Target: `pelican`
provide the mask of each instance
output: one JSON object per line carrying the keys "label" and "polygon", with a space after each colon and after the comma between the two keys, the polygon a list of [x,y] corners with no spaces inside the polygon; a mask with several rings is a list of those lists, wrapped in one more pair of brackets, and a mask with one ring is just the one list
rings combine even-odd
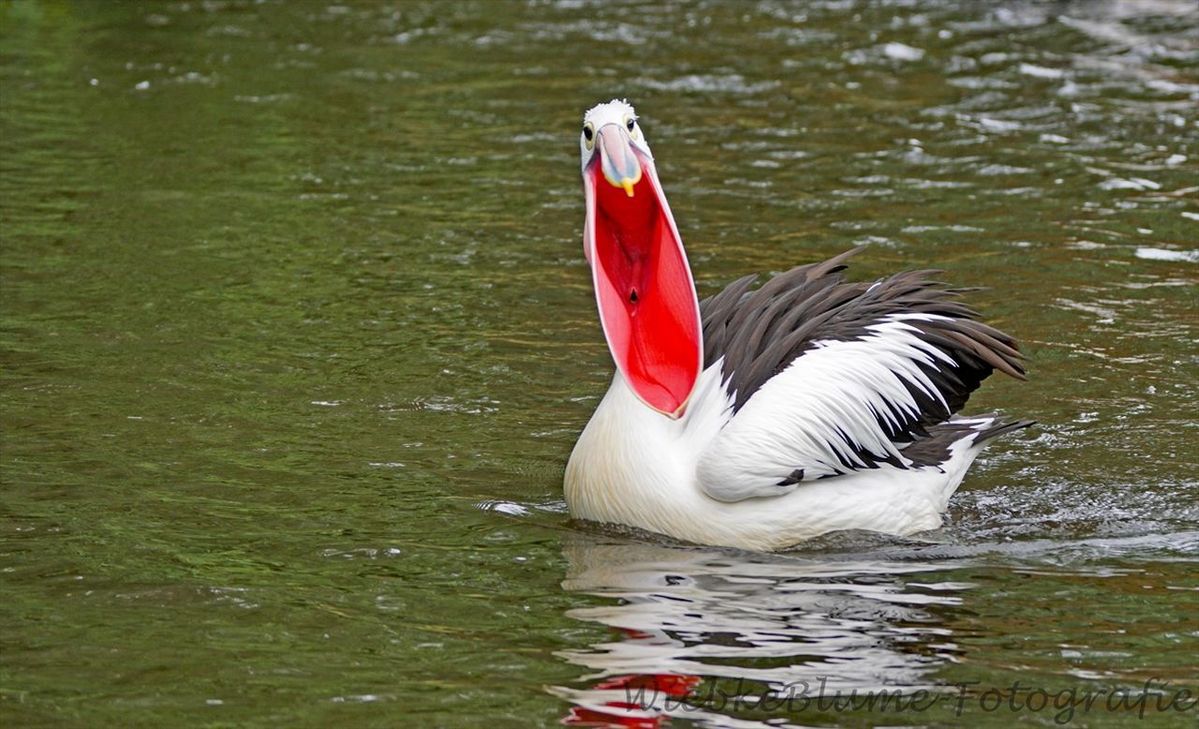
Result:
{"label": "pelican", "polygon": [[832,530],[862,529],[903,536],[939,527],[949,499],[988,440],[1033,423],[1004,420],[997,415],[958,416],[970,394],[994,369],[1024,380],[1023,360],[1014,338],[977,320],[978,314],[957,300],[961,292],[933,280],[934,271],[906,271],[871,283],[846,281],[842,273],[856,248],[819,263],[797,266],[754,288],[757,275],[742,277],[714,296],[699,301],[682,241],[636,113],[626,101],[612,100],[587,110],[579,139],[586,213],[583,238],[602,329],[616,369],[611,386],[578,439],[566,468],[563,493],[574,518],[635,527],[694,543],[768,551],[788,547]]}

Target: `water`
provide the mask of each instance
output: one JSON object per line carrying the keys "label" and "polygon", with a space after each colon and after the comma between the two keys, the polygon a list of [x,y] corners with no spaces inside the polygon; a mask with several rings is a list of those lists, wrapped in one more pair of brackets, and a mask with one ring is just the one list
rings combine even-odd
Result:
{"label": "water", "polygon": [[[1199,689],[1199,466],[1197,321],[1199,262],[1199,13],[1189,1],[1126,2],[633,4],[547,3],[8,3],[0,7],[0,350],[3,510],[0,520],[0,714],[9,726],[557,726],[561,721],[686,726],[1043,724],[1181,726],[1195,717],[1160,699]],[[939,266],[956,285],[985,286],[971,301],[1026,345],[1030,382],[991,380],[969,406],[1039,420],[1039,428],[993,445],[955,497],[944,529],[909,540],[842,533],[778,556],[699,548],[569,522],[560,493],[564,460],[610,377],[580,247],[582,209],[575,136],[582,110],[615,95],[636,103],[704,294],[750,271],[775,271],[867,243],[853,270],[864,279],[907,267]],[[816,692],[927,691],[933,705],[902,710],[803,705]],[[1066,691],[1096,700],[1067,717],[1052,705]],[[1018,680],[1020,711],[989,703]],[[614,707],[642,689],[646,713]],[[791,703],[753,703],[771,692]]]}

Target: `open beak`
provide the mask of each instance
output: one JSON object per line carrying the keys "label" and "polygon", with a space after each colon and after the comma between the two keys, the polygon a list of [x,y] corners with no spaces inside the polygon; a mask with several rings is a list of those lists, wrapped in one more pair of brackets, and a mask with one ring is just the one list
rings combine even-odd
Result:
{"label": "open beak", "polygon": [[636,186],[642,179],[642,168],[637,155],[632,146],[627,132],[615,125],[609,125],[597,135],[596,145],[600,158],[600,169],[605,180],[611,185],[623,189],[628,197],[634,197]]}
{"label": "open beak", "polygon": [[652,158],[634,145],[626,128],[610,123],[597,131],[592,156],[583,172],[586,207],[584,246],[591,268],[602,328],[617,368],[638,398],[651,408],[671,418],[682,417],[703,363],[702,331],[694,283],[676,225],[660,186]]}

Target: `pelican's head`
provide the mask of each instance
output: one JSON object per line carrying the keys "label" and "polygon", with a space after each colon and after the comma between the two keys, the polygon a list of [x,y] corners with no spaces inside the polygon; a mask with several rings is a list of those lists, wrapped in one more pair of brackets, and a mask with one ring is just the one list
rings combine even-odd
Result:
{"label": "pelican's head", "polygon": [[658,179],[654,161],[632,105],[619,99],[595,106],[585,113],[580,139],[581,163],[586,203],[584,250],[591,267],[602,327],[617,368],[635,394],[649,407],[672,418],[681,418],[702,366],[702,333],[694,283],[676,225]]}
{"label": "pelican's head", "polygon": [[637,122],[635,110],[625,100],[613,100],[607,103],[596,105],[585,114],[580,140],[581,162],[584,173],[594,157],[598,156],[600,168],[607,182],[626,191],[627,195],[632,196],[635,184],[640,181],[642,170],[639,156],[652,162],[652,154]]}

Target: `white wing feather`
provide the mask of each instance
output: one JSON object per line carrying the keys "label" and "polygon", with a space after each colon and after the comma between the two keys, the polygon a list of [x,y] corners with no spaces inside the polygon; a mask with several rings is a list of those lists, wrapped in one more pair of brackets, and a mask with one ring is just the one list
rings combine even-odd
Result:
{"label": "white wing feather", "polygon": [[804,480],[846,472],[847,468],[869,466],[858,454],[864,450],[881,458],[893,458],[907,466],[911,463],[891,440],[879,420],[895,423],[894,412],[918,418],[920,410],[908,387],[914,387],[944,406],[944,397],[919,366],[954,367],[954,359],[920,337],[908,321],[930,321],[947,318],[930,314],[894,314],[867,328],[870,333],[853,341],[822,340],[761,386],[709,444],[700,457],[697,472],[699,484],[706,494],[723,502],[787,494],[798,484],[781,485],[800,469]]}

